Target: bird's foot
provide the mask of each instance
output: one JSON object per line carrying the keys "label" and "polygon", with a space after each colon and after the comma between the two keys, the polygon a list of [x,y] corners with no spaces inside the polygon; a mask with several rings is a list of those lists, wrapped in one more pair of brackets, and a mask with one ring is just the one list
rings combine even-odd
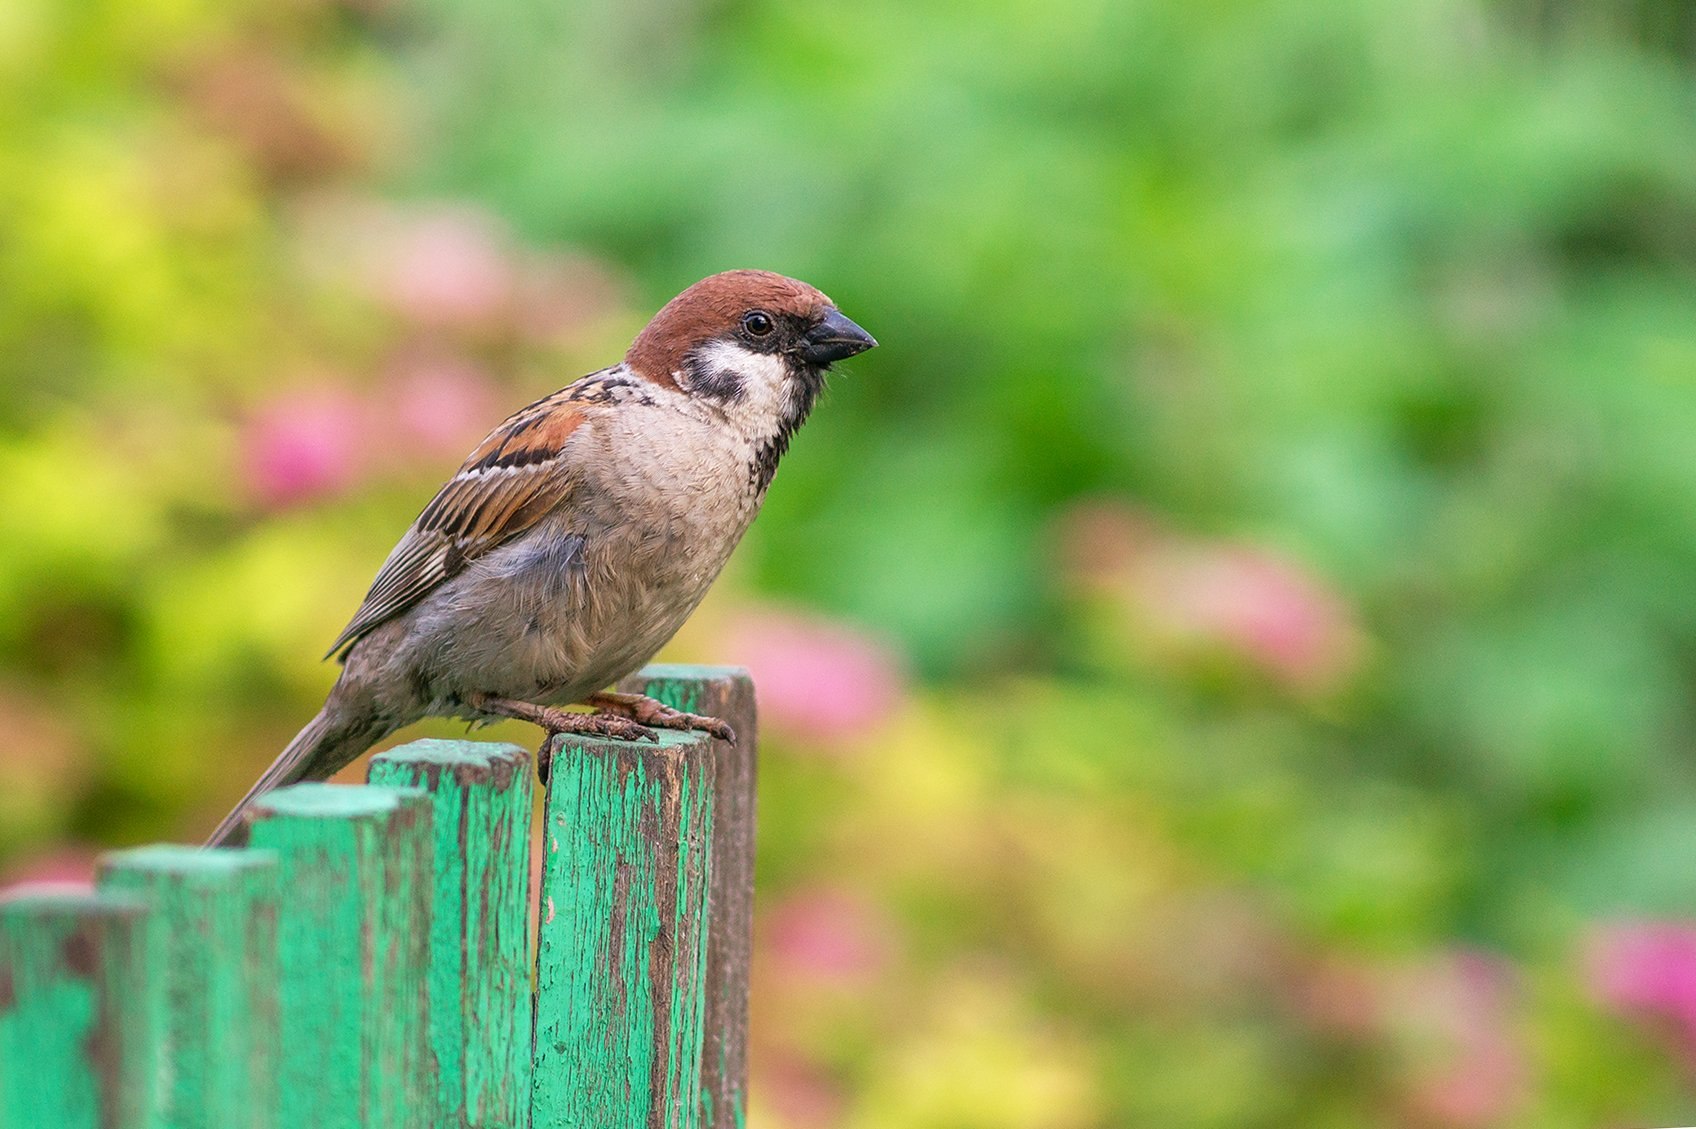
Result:
{"label": "bird's foot", "polygon": [[486,713],[525,721],[547,729],[547,734],[537,752],[536,763],[538,779],[546,787],[551,775],[551,764],[555,739],[563,734],[603,737],[629,741],[644,740],[658,742],[657,734],[650,728],[627,716],[605,712],[583,713],[481,694],[470,701],[472,707]]}
{"label": "bird's foot", "polygon": [[604,691],[589,696],[585,703],[608,715],[615,715],[643,725],[667,729],[704,731],[714,737],[731,742],[737,740],[733,728],[720,719],[676,710],[648,696],[632,693]]}

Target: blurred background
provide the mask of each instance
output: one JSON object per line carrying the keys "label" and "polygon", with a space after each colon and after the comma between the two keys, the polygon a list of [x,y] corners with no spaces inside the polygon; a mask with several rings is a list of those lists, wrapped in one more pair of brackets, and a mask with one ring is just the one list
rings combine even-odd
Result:
{"label": "blurred background", "polygon": [[752,667],[764,717],[752,1114],[755,1129],[1677,1125],[1696,1119],[1696,4],[1684,0],[978,0],[638,0],[615,6],[536,0],[5,0],[0,35],[0,878],[79,877],[105,846],[200,837],[317,706],[335,671],[319,661],[401,530],[486,429],[514,408],[614,359],[656,306],[704,273],[758,265],[815,282],[884,343],[837,374],[725,579],[667,656]]}

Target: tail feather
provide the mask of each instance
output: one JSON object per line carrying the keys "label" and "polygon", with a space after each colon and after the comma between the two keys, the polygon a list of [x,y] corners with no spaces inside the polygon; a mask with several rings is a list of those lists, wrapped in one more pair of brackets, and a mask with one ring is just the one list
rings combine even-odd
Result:
{"label": "tail feather", "polygon": [[348,722],[332,712],[332,703],[326,703],[325,707],[300,731],[235,807],[220,823],[207,841],[207,847],[244,845],[248,836],[247,812],[256,799],[269,791],[304,780],[326,778],[350,762],[386,733],[386,728],[366,722]]}

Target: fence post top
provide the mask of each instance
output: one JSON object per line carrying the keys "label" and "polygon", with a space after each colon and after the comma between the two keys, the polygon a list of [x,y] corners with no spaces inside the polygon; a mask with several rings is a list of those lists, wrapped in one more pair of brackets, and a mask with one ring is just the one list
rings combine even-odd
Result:
{"label": "fence post top", "polygon": [[98,870],[103,874],[124,870],[144,870],[152,872],[166,872],[187,877],[195,876],[218,877],[276,866],[275,851],[245,848],[208,848],[178,844],[159,843],[106,852],[99,857]]}
{"label": "fence post top", "polygon": [[348,785],[308,782],[291,785],[267,793],[255,801],[252,809],[255,814],[293,817],[342,819],[385,815],[406,807],[421,806],[427,804],[427,795],[422,789],[377,785]]}
{"label": "fence post top", "polygon": [[373,759],[373,765],[401,765],[422,769],[424,778],[433,785],[438,771],[470,771],[474,777],[493,778],[504,785],[514,773],[527,771],[531,758],[527,751],[511,743],[442,739],[420,739],[382,752]]}
{"label": "fence post top", "polygon": [[146,904],[142,899],[126,894],[94,889],[85,884],[72,882],[34,882],[16,885],[0,893],[0,915],[9,914],[29,915],[38,912],[50,912],[57,917],[106,917],[115,913],[121,916],[137,916],[146,912]]}
{"label": "fence post top", "polygon": [[556,760],[565,750],[576,749],[592,755],[609,755],[624,758],[651,756],[655,753],[681,755],[698,752],[704,754],[711,748],[714,738],[704,732],[693,730],[686,731],[658,729],[656,733],[657,741],[643,740],[627,740],[571,734],[560,734],[550,739]]}
{"label": "fence post top", "polygon": [[747,668],[734,665],[715,665],[668,663],[649,664],[630,677],[647,681],[662,680],[693,681],[750,680],[751,676]]}

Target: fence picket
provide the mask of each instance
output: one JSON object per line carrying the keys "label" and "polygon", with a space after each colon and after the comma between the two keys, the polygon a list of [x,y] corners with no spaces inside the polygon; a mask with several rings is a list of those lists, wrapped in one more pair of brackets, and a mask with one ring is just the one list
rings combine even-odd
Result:
{"label": "fence picket", "polygon": [[130,897],[82,890],[56,891],[24,887],[0,900],[0,1129],[159,1129],[153,1114],[160,1079],[155,1069],[162,1002],[156,991],[159,953],[147,940],[144,905]]}
{"label": "fence picket", "polygon": [[278,1108],[280,1124],[321,1129],[433,1129],[437,1125],[435,1068],[429,1040],[426,968],[432,916],[432,836],[430,803],[422,793],[392,787],[298,784],[269,794],[255,803],[252,845],[277,851],[282,899],[278,920],[281,1065]]}
{"label": "fence picket", "polygon": [[375,757],[366,787],[307,783],[274,791],[253,805],[250,849],[213,851],[162,844],[104,855],[97,890],[25,888],[0,896],[0,1129],[439,1129],[739,1129],[745,1122],[748,961],[751,941],[755,747],[753,686],[736,668],[652,667],[622,684],[679,708],[725,718],[739,733],[734,743],[695,733],[661,732],[658,743],[558,740],[552,786],[544,801],[542,906],[531,905],[530,862],[534,795],[529,756],[512,745],[422,740]]}
{"label": "fence picket", "polygon": [[515,746],[481,742],[420,740],[377,756],[369,769],[371,783],[423,788],[432,797],[435,844],[434,923],[430,959],[431,1030],[440,1086],[440,1125],[454,1129],[512,1129],[527,1123],[530,1099],[533,1005],[530,981],[528,919],[533,779],[529,754]]}
{"label": "fence picket", "polygon": [[709,739],[705,735],[662,732],[658,744],[565,737],[556,742],[543,831],[544,857],[539,929],[533,1129],[694,1129],[698,1124],[703,1026],[712,803]]}
{"label": "fence picket", "polygon": [[156,967],[166,1008],[162,1027],[159,1120],[163,1129],[270,1129],[274,1125],[277,1034],[277,859],[269,852],[245,850],[210,851],[184,846],[157,845],[108,854],[101,860],[100,887],[133,896],[149,905],[147,928],[162,958]]}
{"label": "fence picket", "polygon": [[705,1014],[699,1125],[704,1129],[743,1129],[746,1123],[747,1039],[753,916],[757,724],[754,686],[746,670],[738,667],[653,664],[620,683],[621,690],[649,695],[676,709],[717,717],[731,725],[737,735],[736,742],[711,741],[712,815]]}

